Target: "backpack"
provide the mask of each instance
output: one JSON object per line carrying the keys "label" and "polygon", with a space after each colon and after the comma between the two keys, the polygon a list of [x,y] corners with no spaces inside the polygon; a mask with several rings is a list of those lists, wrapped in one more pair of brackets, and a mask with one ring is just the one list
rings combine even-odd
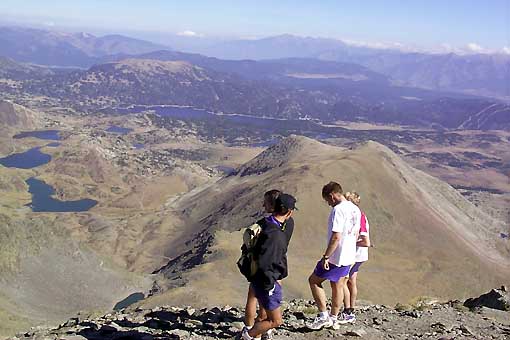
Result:
{"label": "backpack", "polygon": [[258,265],[256,255],[254,252],[255,246],[262,229],[258,223],[255,223],[245,229],[243,235],[243,243],[241,247],[241,256],[237,262],[237,265],[241,273],[249,280],[254,276],[258,269]]}

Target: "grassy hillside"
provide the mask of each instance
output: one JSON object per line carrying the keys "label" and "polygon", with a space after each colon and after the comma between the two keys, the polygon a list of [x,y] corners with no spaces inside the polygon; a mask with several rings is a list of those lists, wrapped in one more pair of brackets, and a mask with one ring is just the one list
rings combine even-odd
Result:
{"label": "grassy hillside", "polygon": [[239,229],[253,221],[260,212],[263,192],[271,188],[280,188],[297,196],[300,209],[295,215],[296,227],[289,251],[290,275],[285,284],[287,297],[310,297],[307,279],[326,244],[326,230],[329,207],[323,202],[320,194],[322,186],[330,180],[340,181],[345,190],[357,190],[362,196],[362,206],[370,219],[372,236],[375,247],[371,249],[370,261],[363,266],[360,276],[360,298],[379,303],[392,303],[412,300],[420,296],[431,296],[448,298],[472,295],[504,282],[510,277],[509,251],[497,247],[497,221],[484,214],[448,185],[409,166],[388,149],[371,141],[358,149],[350,150],[325,145],[303,137],[290,137],[239,168],[237,175],[227,177],[200,191],[187,195],[178,203],[186,222],[167,251],[167,256],[174,259],[161,272],[170,282],[169,287],[186,284],[142,303],[149,306],[167,302],[205,304],[242,303],[247,284],[234,265],[239,254],[240,234]]}

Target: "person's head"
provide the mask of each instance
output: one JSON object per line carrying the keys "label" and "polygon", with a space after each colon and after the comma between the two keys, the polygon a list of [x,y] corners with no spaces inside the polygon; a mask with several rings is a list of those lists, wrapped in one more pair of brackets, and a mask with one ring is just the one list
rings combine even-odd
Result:
{"label": "person's head", "polygon": [[274,210],[275,206],[275,202],[278,197],[281,193],[281,191],[274,189],[266,192],[264,195],[263,207],[264,207],[266,213],[272,213]]}
{"label": "person's head", "polygon": [[338,183],[332,181],[322,187],[322,196],[325,201],[332,207],[336,205],[341,202],[343,195],[343,191],[341,185]]}
{"label": "person's head", "polygon": [[273,215],[278,216],[284,216],[285,218],[289,218],[292,214],[292,213],[296,208],[295,203],[296,205],[296,198],[289,194],[282,193],[276,198],[274,208]]}
{"label": "person's head", "polygon": [[361,198],[359,194],[357,192],[351,191],[353,192],[348,192],[344,195],[346,199],[350,201],[356,205],[359,205],[360,203]]}

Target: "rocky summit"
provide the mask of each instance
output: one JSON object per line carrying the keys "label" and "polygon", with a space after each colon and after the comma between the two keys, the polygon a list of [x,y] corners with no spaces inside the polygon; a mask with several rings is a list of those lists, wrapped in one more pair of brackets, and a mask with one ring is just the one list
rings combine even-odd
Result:
{"label": "rocky summit", "polygon": [[[275,331],[275,339],[319,339],[360,337],[366,339],[508,339],[510,335],[510,316],[508,310],[494,308],[500,305],[493,302],[509,298],[509,292],[503,287],[478,298],[479,303],[469,310],[462,301],[456,300],[446,302],[428,301],[419,301],[412,306],[398,304],[393,307],[382,305],[365,305],[357,309],[357,321],[353,324],[343,326],[339,329],[325,329],[318,331],[312,331],[307,328],[307,323],[312,321],[317,311],[312,301],[294,299],[283,304],[284,325]],[[100,317],[79,315],[53,328],[39,326],[10,339],[58,340],[103,339],[181,339],[185,340],[200,339],[235,339],[243,327],[243,310],[230,306],[196,309],[188,306],[184,307],[163,306],[151,309],[126,309],[110,313]]]}

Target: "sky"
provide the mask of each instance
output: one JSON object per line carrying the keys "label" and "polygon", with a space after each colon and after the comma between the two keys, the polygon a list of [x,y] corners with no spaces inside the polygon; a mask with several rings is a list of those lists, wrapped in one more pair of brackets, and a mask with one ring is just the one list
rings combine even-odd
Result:
{"label": "sky", "polygon": [[500,50],[506,47],[510,50],[510,0],[351,0],[297,0],[293,1],[283,0],[266,1],[220,0],[203,1],[193,0],[147,0],[143,1],[123,0],[14,0],[1,0],[0,5],[0,22],[7,23],[34,25],[57,29],[64,28],[110,33],[141,32],[173,33],[191,37],[257,38],[283,34],[333,38],[373,44],[389,44],[393,43],[430,48],[441,46],[445,47],[462,47],[474,50],[481,49]]}

